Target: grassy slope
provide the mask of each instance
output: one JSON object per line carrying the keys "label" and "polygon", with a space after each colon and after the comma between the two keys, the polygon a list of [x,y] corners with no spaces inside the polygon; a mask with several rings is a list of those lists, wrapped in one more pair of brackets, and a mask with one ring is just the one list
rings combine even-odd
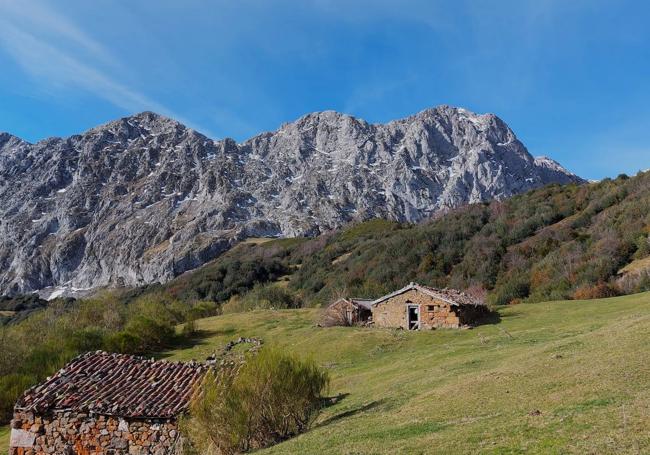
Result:
{"label": "grassy slope", "polygon": [[650,344],[650,293],[603,300],[524,304],[501,309],[502,323],[483,326],[472,330],[411,333],[391,330],[352,328],[314,328],[317,310],[261,311],[199,320],[199,327],[206,331],[206,337],[194,347],[168,353],[172,359],[201,359],[227,341],[241,335],[262,336],[265,340],[314,358],[332,371],[331,395],[350,394],[324,411],[310,432],[262,452],[269,453],[636,453],[649,451],[650,365],[646,358]]}
{"label": "grassy slope", "polygon": [[8,448],[9,444],[9,434],[10,432],[9,427],[5,426],[0,426],[0,448],[4,449]]}

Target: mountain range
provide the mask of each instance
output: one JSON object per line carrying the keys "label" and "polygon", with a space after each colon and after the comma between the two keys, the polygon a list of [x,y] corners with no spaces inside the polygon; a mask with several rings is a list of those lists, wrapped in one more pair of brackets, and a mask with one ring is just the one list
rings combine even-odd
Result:
{"label": "mountain range", "polygon": [[12,295],[40,290],[52,296],[104,286],[133,286],[167,281],[214,258],[242,239],[253,237],[283,237],[316,235],[352,222],[376,218],[415,223],[462,205],[507,197],[552,183],[584,182],[548,157],[533,158],[509,127],[494,114],[479,115],[460,108],[441,106],[384,124],[371,124],[357,118],[332,111],[311,113],[272,132],[262,133],[240,144],[231,139],[213,140],[173,120],[148,111],[117,120],[68,138],[51,138],[32,144],[6,133],[0,134],[0,294]]}

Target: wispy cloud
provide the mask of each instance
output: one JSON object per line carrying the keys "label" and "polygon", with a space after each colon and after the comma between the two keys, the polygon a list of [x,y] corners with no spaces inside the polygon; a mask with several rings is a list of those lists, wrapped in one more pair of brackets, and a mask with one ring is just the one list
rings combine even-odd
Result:
{"label": "wispy cloud", "polygon": [[10,21],[15,25],[33,30],[38,30],[43,37],[51,37],[59,41],[68,41],[73,45],[90,53],[97,59],[109,64],[114,65],[116,61],[102,44],[92,38],[70,20],[44,4],[34,1],[17,2],[9,0],[0,0],[0,10],[3,14],[6,23]]}
{"label": "wispy cloud", "polygon": [[0,0],[0,47],[29,75],[34,78],[41,90],[51,93],[68,89],[85,91],[129,112],[151,110],[174,118],[196,129],[209,133],[177,115],[165,106],[150,98],[135,88],[131,87],[115,76],[116,73],[125,74],[126,70],[104,45],[94,39],[71,21],[42,3],[35,1],[13,2],[9,0]]}

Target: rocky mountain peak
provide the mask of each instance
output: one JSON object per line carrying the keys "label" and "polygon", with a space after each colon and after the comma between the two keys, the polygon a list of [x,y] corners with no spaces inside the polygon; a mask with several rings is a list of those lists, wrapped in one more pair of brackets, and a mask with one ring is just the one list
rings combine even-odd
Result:
{"label": "rocky mountain peak", "polygon": [[121,141],[133,140],[138,138],[151,137],[163,134],[179,135],[184,133],[188,128],[179,122],[170,118],[152,112],[146,111],[141,113],[115,120],[91,129],[80,135],[86,138],[94,138],[99,137],[107,140],[111,139]]}
{"label": "rocky mountain peak", "polygon": [[379,217],[414,223],[462,204],[503,198],[550,183],[582,182],[551,159],[534,159],[505,123],[492,114],[476,114],[461,108],[441,106],[386,124],[373,124],[332,110],[308,114],[274,132],[263,133],[239,144],[230,139],[214,141],[167,117],[145,112],[113,121],[66,139],[54,138],[30,144],[2,135],[0,162],[0,295],[47,289],[74,291],[101,286],[139,285],[165,280],[210,260],[241,239],[252,236],[296,236],[316,234],[358,220]]}
{"label": "rocky mountain peak", "polygon": [[14,147],[28,143],[22,139],[18,137],[5,132],[0,132],[0,150],[7,148]]}

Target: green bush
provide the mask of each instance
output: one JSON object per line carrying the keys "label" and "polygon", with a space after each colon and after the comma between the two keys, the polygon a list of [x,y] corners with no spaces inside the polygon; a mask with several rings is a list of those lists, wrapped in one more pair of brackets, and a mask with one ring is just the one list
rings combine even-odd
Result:
{"label": "green bush", "polygon": [[241,296],[234,297],[227,303],[223,305],[223,313],[235,313],[263,309],[290,309],[302,307],[302,302],[295,294],[280,286],[275,284],[268,284],[266,285],[259,285],[249,292]]}
{"label": "green bush", "polygon": [[257,354],[249,354],[243,366],[237,370],[222,370],[217,374],[209,375],[204,382],[202,392],[192,404],[189,417],[182,422],[182,427],[189,440],[191,447],[187,452],[199,454],[233,454],[268,446],[296,435],[306,430],[320,409],[323,392],[328,388],[329,375],[312,361],[305,361],[276,349],[265,347]]}
{"label": "green bush", "polygon": [[104,345],[104,339],[105,335],[103,331],[94,327],[90,327],[89,328],[85,328],[76,331],[71,334],[67,341],[67,346],[69,350],[77,352],[85,352],[103,349]]}
{"label": "green bush", "polygon": [[132,319],[125,327],[124,333],[132,336],[138,340],[134,353],[145,353],[149,351],[156,350],[170,346],[173,342],[175,335],[174,326],[167,321],[154,319],[144,316],[139,315]]}
{"label": "green bush", "polygon": [[134,353],[138,351],[140,344],[140,338],[130,333],[122,331],[109,335],[105,341],[106,350],[119,353]]}
{"label": "green bush", "polygon": [[521,274],[519,274],[505,280],[503,283],[497,285],[493,293],[488,296],[488,303],[492,305],[503,305],[510,304],[512,301],[528,297],[530,290],[530,284],[529,279]]}
{"label": "green bush", "polygon": [[196,335],[198,331],[195,318],[190,318],[183,326],[182,331],[182,335],[186,338],[190,338]]}

